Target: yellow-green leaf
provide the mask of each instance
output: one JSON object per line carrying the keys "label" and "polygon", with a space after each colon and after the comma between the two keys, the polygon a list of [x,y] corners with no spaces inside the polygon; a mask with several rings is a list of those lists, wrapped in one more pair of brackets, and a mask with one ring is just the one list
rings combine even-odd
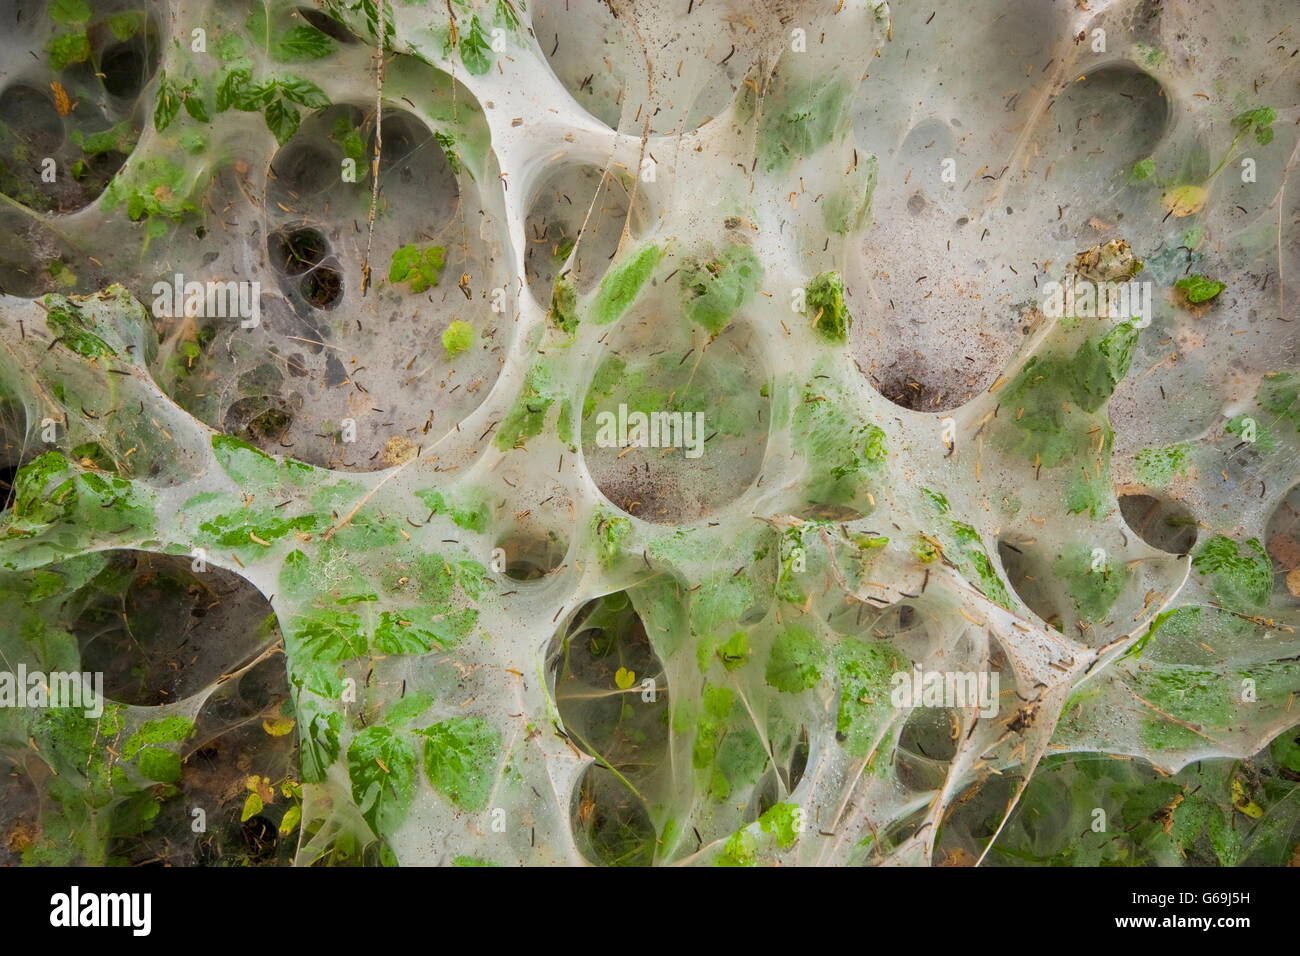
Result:
{"label": "yellow-green leaf", "polygon": [[282,835],[287,835],[293,832],[299,824],[301,817],[301,805],[292,805],[286,812],[283,817],[279,827],[279,833]]}
{"label": "yellow-green leaf", "polygon": [[250,792],[247,797],[241,815],[241,822],[245,822],[257,814],[260,813],[264,806],[261,796],[256,792]]}
{"label": "yellow-green leaf", "polygon": [[1200,212],[1204,206],[1208,195],[1207,190],[1201,186],[1191,185],[1170,188],[1162,195],[1162,205],[1165,210],[1179,219]]}
{"label": "yellow-green leaf", "polygon": [[1251,818],[1258,819],[1264,815],[1264,810],[1247,795],[1245,788],[1240,779],[1234,778],[1231,782],[1231,792],[1233,805],[1238,811]]}
{"label": "yellow-green leaf", "polygon": [[295,720],[285,717],[280,717],[273,720],[264,720],[262,724],[264,730],[269,736],[278,737],[286,735],[295,727]]}

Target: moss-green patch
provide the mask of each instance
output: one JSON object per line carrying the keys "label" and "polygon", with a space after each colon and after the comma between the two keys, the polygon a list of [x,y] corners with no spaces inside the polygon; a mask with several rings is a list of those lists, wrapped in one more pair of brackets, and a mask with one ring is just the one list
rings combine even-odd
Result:
{"label": "moss-green patch", "polygon": [[[1001,397],[1001,406],[1011,411],[999,432],[1007,449],[1049,469],[1069,458],[1081,455],[1093,442],[1098,420],[1090,414],[1102,407],[1130,366],[1138,335],[1137,328],[1128,322],[1118,325],[1098,341],[1090,339],[1080,344],[1072,357],[1059,354],[1031,357]],[[1076,410],[1087,414],[1075,415]]]}
{"label": "moss-green patch", "polygon": [[572,282],[563,276],[556,279],[553,288],[550,311],[548,317],[552,325],[567,335],[572,336],[576,333],[579,322],[577,310],[577,294]]}
{"label": "moss-green patch", "polygon": [[1096,561],[1093,551],[1083,544],[1071,544],[1053,564],[1054,573],[1066,582],[1080,620],[1086,625],[1098,622],[1104,619],[1131,579],[1131,573],[1124,565],[1114,565],[1103,557]]}
{"label": "moss-green patch", "polygon": [[1244,613],[1256,613],[1266,606],[1273,587],[1272,565],[1263,544],[1257,539],[1252,538],[1240,545],[1231,539],[1217,534],[1203,543],[1195,552],[1192,561],[1193,569],[1210,578],[1214,597],[1226,608]]}
{"label": "moss-green patch", "polygon": [[388,281],[395,284],[409,283],[409,292],[420,293],[439,284],[442,271],[445,265],[445,248],[431,245],[422,248],[412,244],[408,244],[395,250],[391,257]]}
{"label": "moss-green patch", "polygon": [[911,663],[886,644],[869,643],[853,638],[846,638],[835,646],[834,663],[839,678],[840,696],[836,722],[837,737],[850,755],[858,759],[868,754],[893,710],[889,690],[892,674],[909,669]]}
{"label": "moss-green patch", "polygon": [[823,199],[823,222],[828,231],[841,235],[848,235],[863,229],[870,217],[873,197],[877,182],[877,159],[873,156],[867,156],[852,170],[841,184]]}
{"label": "moss-green patch", "polygon": [[47,324],[61,345],[86,358],[97,358],[117,355],[112,347],[91,329],[95,327],[95,320],[69,299],[61,295],[51,294],[44,297]]}
{"label": "moss-green patch", "polygon": [[[1202,668],[1170,665],[1145,665],[1136,675],[1139,694],[1174,720],[1145,708],[1141,723],[1141,736],[1148,745],[1160,750],[1194,747],[1207,744],[1206,736],[1213,737],[1215,729],[1226,728],[1233,718],[1232,684],[1216,671]],[[1181,721],[1196,728],[1188,727],[1175,721]]]}
{"label": "moss-green patch", "polygon": [[807,313],[814,332],[825,341],[838,344],[845,343],[852,320],[845,304],[843,279],[838,272],[829,271],[818,274],[808,285],[806,291]]}
{"label": "moss-green patch", "polygon": [[766,682],[777,690],[789,693],[797,693],[815,686],[827,668],[829,657],[825,644],[813,633],[797,625],[787,625],[775,638],[768,660],[765,673]]}
{"label": "moss-green patch", "polygon": [[461,528],[479,533],[486,532],[489,515],[488,503],[482,496],[468,493],[445,493],[436,489],[421,489],[413,492],[431,511],[451,517],[454,523]]}
{"label": "moss-green patch", "polygon": [[851,114],[849,104],[854,86],[837,73],[805,76],[788,69],[780,69],[768,89],[763,104],[757,142],[759,161],[766,172],[785,172],[797,159],[812,155],[846,130]]}
{"label": "moss-green patch", "polygon": [[754,295],[762,281],[764,270],[753,250],[747,246],[732,243],[716,255],[686,261],[682,266],[679,274],[683,300],[683,309],[690,320],[702,326],[713,336],[720,334],[738,312]]}
{"label": "moss-green patch", "polygon": [[1138,451],[1134,460],[1135,474],[1138,480],[1150,486],[1160,488],[1166,487],[1174,477],[1185,473],[1193,446],[1188,443],[1180,443],[1160,448],[1149,448]]}
{"label": "moss-green patch", "polygon": [[474,335],[473,327],[467,322],[463,320],[455,320],[449,324],[442,334],[441,339],[447,360],[450,360],[467,351],[473,343]]}
{"label": "moss-green patch", "polygon": [[591,527],[600,562],[605,567],[611,567],[622,554],[622,543],[632,532],[631,522],[625,517],[609,515],[603,512],[597,512],[592,519]]}
{"label": "moss-green patch", "polygon": [[502,450],[524,447],[529,439],[541,433],[544,427],[547,414],[559,397],[550,366],[540,362],[531,367],[526,374],[521,392],[498,428],[494,440],[496,447]]}
{"label": "moss-green patch", "polygon": [[867,514],[872,510],[867,494],[868,481],[881,471],[887,455],[887,437],[879,426],[856,417],[849,402],[844,400],[842,390],[822,380],[812,380],[801,389],[790,419],[793,439],[809,470],[805,487],[806,500],[812,505],[850,507]]}

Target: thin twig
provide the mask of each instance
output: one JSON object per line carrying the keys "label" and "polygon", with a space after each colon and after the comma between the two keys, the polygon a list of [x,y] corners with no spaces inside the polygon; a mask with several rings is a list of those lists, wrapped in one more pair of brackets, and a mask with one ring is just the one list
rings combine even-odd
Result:
{"label": "thin twig", "polygon": [[363,297],[368,290],[371,272],[370,259],[379,192],[379,171],[382,152],[382,108],[383,94],[386,21],[386,0],[378,0],[378,59],[376,72],[375,145],[372,161],[371,174],[371,195],[368,213],[368,230],[365,256],[363,260],[360,288]]}

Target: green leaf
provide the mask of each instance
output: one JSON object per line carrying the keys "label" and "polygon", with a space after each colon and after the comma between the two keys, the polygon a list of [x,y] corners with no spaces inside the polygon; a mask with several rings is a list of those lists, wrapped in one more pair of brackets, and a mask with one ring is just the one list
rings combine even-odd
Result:
{"label": "green leaf", "polygon": [[302,551],[296,549],[286,555],[280,571],[279,580],[279,587],[281,592],[289,596],[300,596],[309,592],[311,587],[310,568],[310,561]]}
{"label": "green leaf", "polygon": [[205,123],[210,122],[210,117],[203,99],[196,91],[188,90],[182,97],[182,102],[187,113],[195,120]]}
{"label": "green leaf", "polygon": [[600,283],[592,305],[592,319],[597,324],[608,324],[619,318],[633,304],[641,289],[651,276],[663,252],[653,243],[645,245],[606,272]]}
{"label": "green leaf", "polygon": [[469,323],[462,320],[454,320],[442,334],[441,339],[448,360],[468,350],[473,341],[474,333],[473,328]]}
{"label": "green leaf", "polygon": [[53,70],[61,71],[74,64],[89,61],[91,52],[88,35],[84,32],[58,35],[52,38],[47,47]]}
{"label": "green leaf", "polygon": [[1148,157],[1135,163],[1131,170],[1132,178],[1137,181],[1142,181],[1147,179],[1156,173],[1156,165],[1153,158]]}
{"label": "green leaf", "polygon": [[460,57],[466,68],[472,75],[485,75],[492,67],[493,55],[489,41],[477,16],[473,16],[459,43]]}
{"label": "green leaf", "polygon": [[327,608],[311,610],[290,620],[288,630],[293,640],[294,649],[303,653],[306,660],[335,662],[363,656],[367,652],[368,642],[359,615]]}
{"label": "green leaf", "polygon": [[228,71],[217,84],[216,105],[217,112],[224,112],[232,107],[247,112],[259,112],[267,108],[275,98],[277,91],[276,83],[272,81],[258,84],[252,82],[251,72],[248,68],[240,67]]}
{"label": "green leaf", "polygon": [[516,34],[520,28],[520,22],[510,0],[496,0],[495,13],[495,19],[509,31]]}
{"label": "green leaf", "polygon": [[187,717],[177,715],[147,722],[137,731],[128,738],[122,749],[122,759],[133,759],[146,745],[179,742],[187,738],[194,732],[195,726],[194,721]]}
{"label": "green leaf", "polygon": [[335,41],[312,25],[299,25],[291,28],[275,39],[270,51],[272,59],[281,62],[295,62],[319,59],[331,55],[335,50]]}
{"label": "green leaf", "polygon": [[1277,119],[1276,110],[1270,107],[1258,107],[1244,112],[1234,117],[1231,122],[1241,135],[1252,132],[1260,145],[1266,145],[1272,141],[1273,137],[1272,125]]}
{"label": "green leaf", "polygon": [[737,631],[716,649],[716,654],[726,670],[733,671],[745,664],[750,654],[750,647],[748,637],[745,631]]}
{"label": "green leaf", "polygon": [[223,35],[214,46],[213,52],[217,59],[227,63],[232,61],[245,59],[246,45],[244,38],[239,33],[228,32]]}
{"label": "green leaf", "polygon": [[245,822],[260,813],[264,808],[264,803],[262,798],[258,792],[250,792],[247,796],[241,812],[240,821]]}
{"label": "green leaf", "polygon": [[415,496],[436,514],[448,515],[457,526],[467,530],[483,533],[486,529],[489,518],[489,510],[486,501],[480,497],[468,494],[451,497],[450,501],[447,496],[435,489],[419,489],[414,492]]}
{"label": "green leaf", "polygon": [[358,809],[377,834],[384,836],[393,835],[404,819],[415,793],[417,773],[417,759],[414,749],[403,735],[386,726],[372,726],[358,733],[349,747],[347,757],[352,793]]}
{"label": "green leaf", "polygon": [[563,277],[558,277],[554,283],[550,309],[548,317],[553,325],[569,336],[573,336],[576,332],[579,322],[577,311],[577,298],[576,289],[570,281]]}
{"label": "green leaf", "polygon": [[745,828],[734,833],[727,841],[715,864],[720,867],[752,867],[756,865],[757,843],[755,837]]}
{"label": "green leaf", "polygon": [[777,636],[773,644],[766,670],[766,682],[781,691],[789,693],[798,693],[814,686],[819,680],[828,660],[827,650],[819,638],[801,627],[791,624]]}
{"label": "green leaf", "polygon": [[845,131],[852,112],[849,105],[855,86],[838,73],[829,73],[817,79],[810,79],[798,73],[781,71],[769,86],[762,107],[762,115],[758,130],[758,150],[760,161],[767,170],[779,172],[788,169],[797,158],[812,155]]}
{"label": "green leaf", "polygon": [[99,358],[117,355],[116,351],[106,342],[92,331],[93,320],[71,301],[61,296],[50,295],[45,298],[47,324],[61,344],[74,352],[87,358]]}
{"label": "green leaf", "polygon": [[410,282],[410,292],[419,293],[439,284],[441,273],[445,264],[445,248],[440,246],[429,246],[422,249],[413,244],[409,244],[396,250],[391,257],[388,281],[394,283]]}
{"label": "green leaf", "polygon": [[337,713],[313,715],[305,726],[299,724],[303,731],[300,735],[301,750],[300,755],[302,779],[305,782],[319,782],[324,780],[327,770],[338,757],[340,750],[339,734],[342,724],[342,716]]}
{"label": "green leaf", "polygon": [[404,726],[422,715],[433,704],[433,695],[423,692],[415,692],[397,700],[386,709],[383,719],[383,723],[389,726],[396,727]]}
{"label": "green leaf", "polygon": [[1212,589],[1215,597],[1225,608],[1245,613],[1253,613],[1263,608],[1267,603],[1273,587],[1272,565],[1265,549],[1258,539],[1251,538],[1242,545],[1222,535],[1217,535],[1207,540],[1196,552],[1191,564],[1197,571],[1212,578]]}
{"label": "green leaf", "polygon": [[844,301],[844,287],[842,278],[837,272],[829,271],[818,274],[806,288],[806,311],[815,332],[825,341],[842,344],[847,340],[848,331],[852,321]]}
{"label": "green leaf", "polygon": [[[727,246],[720,254],[707,259],[687,261],[679,273],[685,313],[690,320],[702,326],[713,336],[720,334],[738,312],[753,296],[762,281],[764,270],[753,250],[747,246],[735,244]],[[819,290],[824,302],[832,293],[828,282]],[[816,320],[817,311],[809,301],[809,316]],[[817,331],[825,333],[816,323]],[[809,296],[815,294],[810,287]]]}
{"label": "green leaf", "polygon": [[840,698],[836,721],[837,735],[846,751],[853,757],[864,757],[870,752],[880,728],[892,712],[889,694],[892,675],[906,668],[906,662],[900,659],[893,650],[879,642],[868,643],[854,638],[847,638],[836,644],[835,663],[840,685]]}
{"label": "green leaf", "polygon": [[1293,727],[1276,737],[1270,748],[1270,752],[1275,762],[1294,773],[1300,773],[1300,727]]}
{"label": "green leaf", "polygon": [[1199,304],[1217,297],[1226,287],[1225,283],[1210,279],[1202,275],[1194,274],[1178,280],[1174,287],[1183,292],[1189,302],[1193,304]]}
{"label": "green leaf", "polygon": [[172,751],[160,748],[148,748],[139,753],[138,769],[143,776],[150,780],[163,783],[172,783],[179,779],[181,772],[181,764],[179,755]]}
{"label": "green leaf", "polygon": [[164,73],[160,74],[154,114],[154,124],[157,131],[161,133],[170,125],[180,109],[180,97]]}
{"label": "green leaf", "polygon": [[232,435],[216,434],[211,439],[214,455],[219,465],[233,481],[242,486],[265,487],[280,484],[280,466],[276,459],[252,445]]}
{"label": "green leaf", "polygon": [[314,83],[295,75],[285,75],[278,78],[275,82],[284,98],[310,109],[322,109],[331,105],[331,101],[322,89]]}
{"label": "green leaf", "polygon": [[478,811],[484,810],[495,779],[496,766],[501,758],[502,738],[498,730],[486,721],[476,717],[459,717],[442,721],[420,731],[426,738],[424,755],[426,772],[433,786],[455,805],[465,810]]}
{"label": "green leaf", "polygon": [[66,25],[74,25],[84,23],[91,18],[92,10],[87,0],[51,0],[47,8],[48,15],[56,22]]}
{"label": "green leaf", "polygon": [[127,11],[122,13],[110,15],[107,21],[109,27],[115,38],[122,42],[128,41],[138,32],[144,23],[144,14],[140,11]]}
{"label": "green leaf", "polygon": [[300,115],[296,107],[282,98],[273,101],[266,107],[264,114],[267,126],[275,136],[278,143],[282,146],[286,144],[298,130],[300,122]]}
{"label": "green leaf", "polygon": [[773,835],[778,846],[783,849],[793,846],[798,839],[800,831],[801,811],[797,804],[789,803],[776,803],[760,816],[758,821],[762,831]]}
{"label": "green leaf", "polygon": [[1162,488],[1167,486],[1175,476],[1183,474],[1188,466],[1188,458],[1193,449],[1191,443],[1181,443],[1161,448],[1148,448],[1139,450],[1134,457],[1135,475],[1139,481],[1150,486]]}

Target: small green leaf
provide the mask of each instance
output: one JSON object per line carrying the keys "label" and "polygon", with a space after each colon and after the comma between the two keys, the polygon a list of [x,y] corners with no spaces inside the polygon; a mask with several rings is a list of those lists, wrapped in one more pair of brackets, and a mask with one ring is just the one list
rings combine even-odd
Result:
{"label": "small green leaf", "polygon": [[180,109],[180,98],[164,72],[160,75],[154,114],[154,124],[157,131],[161,133],[170,125]]}
{"label": "small green leaf", "polygon": [[593,321],[597,324],[608,324],[619,318],[633,303],[652,274],[662,255],[660,248],[653,243],[645,245],[607,271],[600,283],[592,307]]}
{"label": "small green leaf", "polygon": [[1174,287],[1183,292],[1189,302],[1193,304],[1199,304],[1210,300],[1216,297],[1226,288],[1226,284],[1216,280],[1212,280],[1203,275],[1193,274],[1178,280]]}
{"label": "small green leaf", "polygon": [[295,804],[286,810],[278,829],[280,835],[285,836],[292,834],[299,824],[301,820],[302,808],[300,804]]}
{"label": "small green leaf", "polygon": [[439,284],[441,273],[445,264],[445,249],[440,246],[431,246],[421,249],[413,244],[409,244],[393,252],[387,281],[394,283],[411,282],[410,292],[419,293]]}
{"label": "small green leaf", "polygon": [[250,792],[246,798],[240,817],[241,823],[247,821],[261,812],[265,806],[261,796],[256,792]]}
{"label": "small green leaf", "polygon": [[777,803],[772,806],[759,817],[759,824],[762,831],[773,835],[778,846],[783,849],[791,847],[797,841],[802,828],[802,811],[798,805],[791,803]]}
{"label": "small green leaf", "polygon": [[74,64],[89,61],[91,52],[88,34],[83,32],[77,33],[57,35],[50,40],[47,49],[50,56],[52,68],[57,71],[61,71]]}
{"label": "small green leaf", "polygon": [[844,284],[839,272],[829,271],[817,275],[808,285],[806,291],[806,306],[811,326],[822,339],[832,343],[843,343],[847,341],[848,331],[852,321],[844,301]]}
{"label": "small green leaf", "polygon": [[448,360],[468,350],[472,343],[474,334],[473,328],[469,323],[462,320],[454,320],[442,334],[441,339]]}
{"label": "small green leaf", "polygon": [[1232,119],[1232,125],[1239,131],[1239,135],[1253,133],[1259,145],[1266,145],[1272,141],[1274,133],[1271,126],[1277,119],[1276,110],[1270,107],[1258,107],[1241,113]]}

